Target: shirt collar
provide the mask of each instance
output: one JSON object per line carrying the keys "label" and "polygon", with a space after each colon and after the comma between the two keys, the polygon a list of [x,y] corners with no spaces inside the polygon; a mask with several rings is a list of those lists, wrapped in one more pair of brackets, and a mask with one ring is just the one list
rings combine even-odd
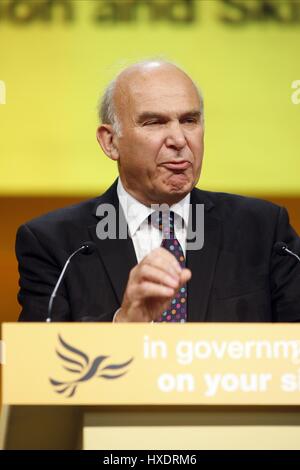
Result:
{"label": "shirt collar", "polygon": [[[136,232],[141,225],[148,217],[155,210],[141,203],[127,192],[124,187],[122,183],[120,178],[118,178],[117,190],[117,194],[122,208],[126,218],[129,229],[130,235],[134,236]],[[190,192],[181,200],[175,204],[170,207],[173,212],[181,217],[184,221],[186,228],[188,224],[189,216]]]}

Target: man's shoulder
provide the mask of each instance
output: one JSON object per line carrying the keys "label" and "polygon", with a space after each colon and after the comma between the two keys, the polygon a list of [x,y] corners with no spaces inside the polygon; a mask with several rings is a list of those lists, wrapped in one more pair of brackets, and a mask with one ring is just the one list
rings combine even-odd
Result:
{"label": "man's shoulder", "polygon": [[24,223],[29,228],[35,231],[37,229],[50,230],[55,227],[58,226],[65,228],[77,226],[87,226],[97,223],[96,214],[97,207],[101,204],[106,203],[113,203],[113,197],[115,189],[115,184],[114,184],[100,195],[93,198],[87,199],[81,202],[60,208],[46,213],[36,217]]}
{"label": "man's shoulder", "polygon": [[94,198],[88,199],[75,204],[70,205],[50,211],[27,221],[26,225],[33,228],[39,226],[46,224],[63,223],[74,223],[79,222],[83,223],[90,220],[93,212],[94,207],[96,207],[97,202],[100,198],[99,196]]}
{"label": "man's shoulder", "polygon": [[195,198],[209,208],[209,209],[214,208],[214,212],[223,215],[232,214],[236,212],[248,213],[267,214],[277,216],[281,207],[270,201],[260,198],[255,197],[223,192],[217,192],[202,190],[195,188],[194,193]]}

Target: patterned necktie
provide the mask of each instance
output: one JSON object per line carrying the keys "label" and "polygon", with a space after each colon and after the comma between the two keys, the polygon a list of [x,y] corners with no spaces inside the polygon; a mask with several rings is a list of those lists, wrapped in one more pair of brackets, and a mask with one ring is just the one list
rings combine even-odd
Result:
{"label": "patterned necktie", "polygon": [[[178,240],[176,239],[174,229],[174,212],[170,211],[162,212],[157,211],[149,216],[149,222],[155,227],[162,231],[163,235],[163,239],[161,245],[163,247],[173,254],[180,264],[181,268],[185,268],[185,257],[181,246]],[[176,295],[172,300],[169,308],[163,312],[161,318],[156,321],[161,322],[187,322],[187,291],[186,284],[179,289]]]}

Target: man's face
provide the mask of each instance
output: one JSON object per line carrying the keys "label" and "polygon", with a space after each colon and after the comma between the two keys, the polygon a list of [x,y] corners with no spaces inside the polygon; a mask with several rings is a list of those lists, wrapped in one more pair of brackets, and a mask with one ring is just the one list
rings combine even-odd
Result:
{"label": "man's face", "polygon": [[125,78],[125,82],[119,85],[115,98],[115,104],[121,127],[121,135],[115,138],[115,144],[118,150],[120,176],[126,190],[141,202],[147,205],[155,203],[166,203],[170,205],[178,201],[191,191],[196,184],[200,175],[204,148],[203,139],[203,127],[200,114],[200,104],[198,94],[193,84],[187,76],[174,67],[158,67],[153,70],[137,73]]}

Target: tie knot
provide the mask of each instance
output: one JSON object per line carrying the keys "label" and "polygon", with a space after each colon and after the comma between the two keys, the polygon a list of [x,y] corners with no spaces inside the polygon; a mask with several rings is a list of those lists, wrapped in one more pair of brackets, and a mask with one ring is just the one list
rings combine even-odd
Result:
{"label": "tie knot", "polygon": [[174,212],[172,211],[156,211],[149,215],[148,219],[148,223],[159,229],[163,234],[164,238],[174,238]]}

